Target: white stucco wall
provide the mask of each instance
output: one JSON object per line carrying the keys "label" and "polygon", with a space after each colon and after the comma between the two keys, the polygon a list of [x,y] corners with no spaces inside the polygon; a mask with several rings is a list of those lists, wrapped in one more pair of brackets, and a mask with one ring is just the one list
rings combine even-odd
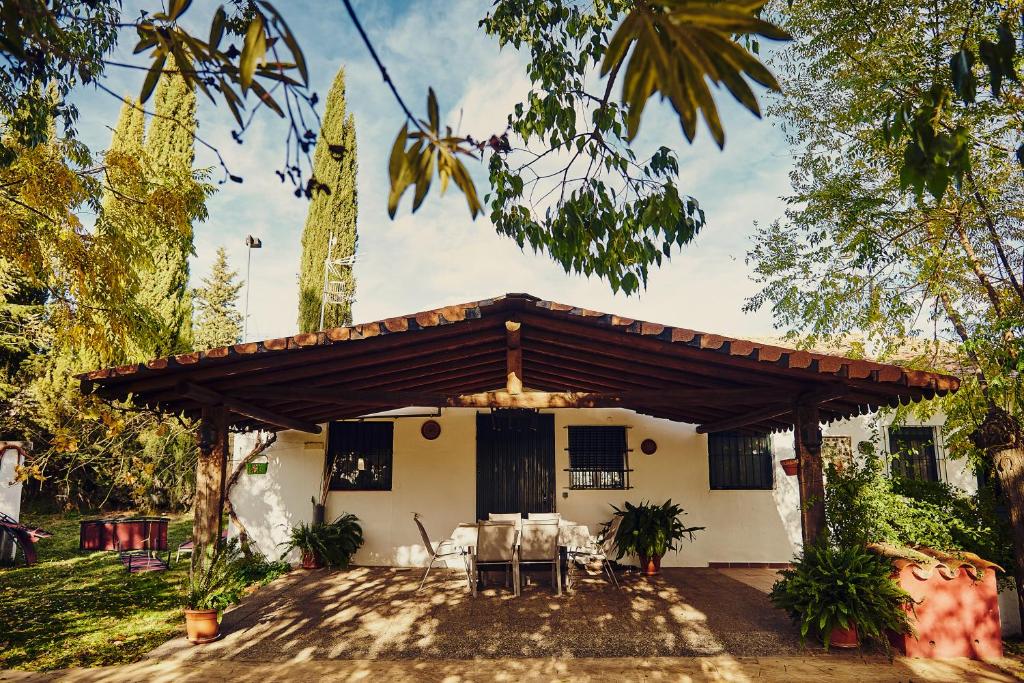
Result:
{"label": "white stucco wall", "polygon": [[[16,467],[23,463],[19,452],[15,445],[27,449],[22,442],[0,442],[0,511],[16,520],[20,520],[20,513],[22,489],[23,483],[16,480]],[[16,549],[13,543],[4,536],[0,541],[0,561],[7,562],[12,560]]]}

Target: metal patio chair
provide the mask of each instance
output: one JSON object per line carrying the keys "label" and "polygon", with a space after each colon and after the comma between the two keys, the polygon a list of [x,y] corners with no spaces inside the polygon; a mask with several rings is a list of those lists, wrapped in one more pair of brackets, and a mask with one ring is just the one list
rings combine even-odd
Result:
{"label": "metal patio chair", "polygon": [[[456,547],[450,538],[442,541],[435,546],[420,519],[419,513],[413,512],[414,519],[424,545],[431,555],[425,571],[417,590],[421,590],[429,574],[435,563],[439,561],[445,561],[450,558],[459,557],[463,562],[466,571],[467,581],[470,582],[470,572],[468,554],[465,549]],[[472,590],[472,584],[468,587]]]}
{"label": "metal patio chair", "polygon": [[524,565],[550,565],[552,582],[557,595],[561,596],[561,558],[559,550],[559,523],[557,519],[550,520],[528,520],[523,523],[520,538],[518,564],[521,570]]}
{"label": "metal patio chair", "polygon": [[510,520],[503,521],[478,521],[477,544],[472,560],[472,594],[476,597],[481,571],[495,567],[503,567],[506,575],[506,586],[508,586],[510,572],[515,597],[519,597],[519,571],[517,547],[519,532],[516,524]]}
{"label": "metal patio chair", "polygon": [[569,549],[568,558],[570,565],[569,570],[570,578],[572,573],[571,563],[575,561],[587,561],[600,560],[602,565],[602,572],[616,588],[620,587],[615,573],[612,559],[617,553],[617,546],[615,538],[621,523],[622,518],[616,515],[610,523],[606,530],[600,534],[593,544],[585,548],[577,549]]}

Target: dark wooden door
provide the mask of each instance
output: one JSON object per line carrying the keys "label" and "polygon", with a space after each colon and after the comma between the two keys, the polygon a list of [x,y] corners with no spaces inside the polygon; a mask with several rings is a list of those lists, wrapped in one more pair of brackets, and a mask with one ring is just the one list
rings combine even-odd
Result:
{"label": "dark wooden door", "polygon": [[506,513],[553,512],[555,503],[554,440],[554,415],[520,410],[498,410],[491,413],[477,413],[477,519],[487,519],[488,513]]}

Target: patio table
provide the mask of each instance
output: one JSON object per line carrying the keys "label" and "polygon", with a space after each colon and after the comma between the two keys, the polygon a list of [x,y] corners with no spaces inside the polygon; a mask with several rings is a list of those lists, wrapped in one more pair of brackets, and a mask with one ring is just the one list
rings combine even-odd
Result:
{"label": "patio table", "polygon": [[[583,548],[591,544],[592,538],[588,526],[562,519],[559,523],[559,546],[567,548]],[[477,542],[477,523],[460,523],[452,533],[451,538],[455,546],[468,549],[475,547]],[[517,528],[522,526],[517,522]]]}

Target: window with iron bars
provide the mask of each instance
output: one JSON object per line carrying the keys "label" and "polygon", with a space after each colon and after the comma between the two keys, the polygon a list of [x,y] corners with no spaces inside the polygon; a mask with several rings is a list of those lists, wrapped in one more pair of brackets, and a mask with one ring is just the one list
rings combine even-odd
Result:
{"label": "window with iron bars", "polygon": [[770,439],[767,435],[753,435],[734,432],[716,432],[708,435],[709,468],[709,485],[712,490],[771,490],[774,484],[773,471],[773,460]]}
{"label": "window with iron bars", "polygon": [[327,456],[329,464],[330,491],[359,490],[379,490],[390,491],[392,486],[393,422],[332,422],[329,427]]}
{"label": "window with iron bars", "polygon": [[630,489],[629,480],[627,429],[623,426],[569,426],[568,430],[569,444],[569,485],[571,489]]}

